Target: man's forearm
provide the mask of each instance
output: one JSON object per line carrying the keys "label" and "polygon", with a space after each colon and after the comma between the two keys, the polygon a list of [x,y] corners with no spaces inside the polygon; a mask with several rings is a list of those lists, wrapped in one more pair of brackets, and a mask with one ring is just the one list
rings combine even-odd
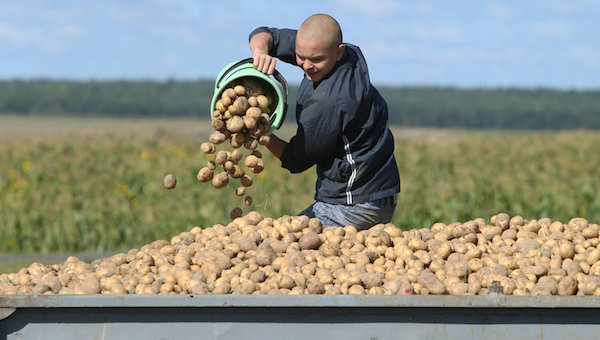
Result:
{"label": "man's forearm", "polygon": [[275,135],[271,133],[269,142],[266,146],[271,153],[279,159],[281,159],[281,157],[287,143]]}
{"label": "man's forearm", "polygon": [[265,32],[260,32],[252,37],[249,43],[250,49],[252,54],[261,53],[268,54],[269,50],[273,47],[273,39],[271,35]]}

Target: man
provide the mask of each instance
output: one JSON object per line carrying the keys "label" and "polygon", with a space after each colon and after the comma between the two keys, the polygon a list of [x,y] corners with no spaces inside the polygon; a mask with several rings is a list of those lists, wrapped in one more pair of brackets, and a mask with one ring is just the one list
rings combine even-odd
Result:
{"label": "man", "polygon": [[255,68],[266,74],[272,74],[276,64],[275,58],[301,67],[305,74],[300,86],[296,108],[297,132],[288,143],[273,134],[267,147],[291,173],[299,173],[317,164],[316,202],[299,214],[319,218],[324,226],[338,226],[353,225],[359,230],[390,221],[394,212],[400,187],[400,180],[394,154],[394,139],[388,127],[387,104],[370,82],[366,62],[358,46],[342,43],[342,33],[339,25],[335,19],[325,14],[316,14],[305,20],[298,30],[259,27],[250,34],[249,41]]}

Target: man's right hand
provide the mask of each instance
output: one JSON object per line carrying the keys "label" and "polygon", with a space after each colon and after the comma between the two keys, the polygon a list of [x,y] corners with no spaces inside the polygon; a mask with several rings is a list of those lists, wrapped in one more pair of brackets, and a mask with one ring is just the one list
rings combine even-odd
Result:
{"label": "man's right hand", "polygon": [[273,46],[273,39],[271,35],[265,32],[260,32],[252,37],[249,44],[252,55],[254,60],[253,64],[256,69],[268,75],[272,75],[275,69],[276,59],[269,55],[268,52]]}
{"label": "man's right hand", "polygon": [[256,69],[268,75],[272,75],[274,72],[276,63],[276,59],[266,53],[262,52],[258,52],[253,54],[253,60],[254,58],[253,64]]}

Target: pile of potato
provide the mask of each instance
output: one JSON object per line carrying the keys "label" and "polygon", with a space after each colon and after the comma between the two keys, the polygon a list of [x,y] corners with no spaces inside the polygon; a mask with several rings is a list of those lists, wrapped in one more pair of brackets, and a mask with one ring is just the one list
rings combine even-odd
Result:
{"label": "pile of potato", "polygon": [[[215,104],[212,121],[213,133],[209,136],[209,141],[202,144],[200,149],[206,154],[215,154],[214,159],[209,161],[206,166],[199,170],[197,177],[200,182],[210,182],[214,188],[220,189],[228,185],[230,178],[239,179],[241,185],[236,190],[237,196],[245,196],[247,187],[251,186],[253,181],[250,173],[258,174],[264,170],[264,164],[261,152],[255,149],[260,145],[268,145],[270,137],[266,134],[270,127],[270,105],[272,100],[263,94],[260,86],[246,81],[245,85],[239,84],[227,88],[222,92],[221,97]],[[228,140],[233,151],[222,150],[217,152],[216,146]],[[233,219],[241,216],[242,212],[241,208],[237,207],[231,211],[231,218]],[[245,155],[239,150],[243,146],[252,153],[245,157],[243,163],[248,171],[241,166],[241,162]],[[243,203],[249,207],[252,203],[252,196],[246,196]],[[218,166],[220,172],[216,173]]]}
{"label": "pile of potato", "polygon": [[391,224],[381,224],[364,231],[358,231],[353,226],[324,228],[318,219],[285,216],[277,219],[265,218],[254,211],[225,225],[218,224],[204,229],[197,227],[173,237],[171,241],[159,240],[145,246],[89,263],[70,256],[63,264],[47,265],[35,263],[14,273],[0,275],[0,294],[365,294],[449,294],[456,295],[497,293],[511,295],[600,295],[600,271],[599,226],[581,218],[573,218],[566,224],[546,218],[525,221],[521,216],[510,217],[504,213],[493,216],[489,225],[481,217],[464,223],[437,223],[428,228],[403,231]]}

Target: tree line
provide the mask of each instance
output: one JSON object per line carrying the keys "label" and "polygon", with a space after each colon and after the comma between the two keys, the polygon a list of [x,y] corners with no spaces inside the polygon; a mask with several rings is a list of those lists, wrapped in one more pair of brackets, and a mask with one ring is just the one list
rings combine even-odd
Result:
{"label": "tree line", "polygon": [[[527,129],[600,129],[600,90],[564,90],[544,88],[475,88],[402,86],[398,87],[378,87],[379,92],[386,99],[391,123],[404,126]],[[175,117],[208,116],[210,103],[214,90],[214,82],[210,80],[176,80],[158,81],[144,80],[80,81],[45,79],[30,80],[0,80],[0,113],[11,114],[147,117]],[[294,120],[297,86],[291,86],[287,119]]]}

